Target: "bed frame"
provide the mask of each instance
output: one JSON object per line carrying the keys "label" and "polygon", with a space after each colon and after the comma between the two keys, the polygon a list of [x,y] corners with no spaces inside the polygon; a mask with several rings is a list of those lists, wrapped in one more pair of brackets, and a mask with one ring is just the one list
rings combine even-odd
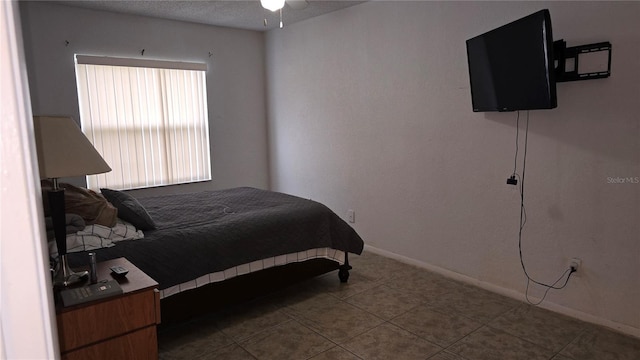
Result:
{"label": "bed frame", "polygon": [[344,265],[328,259],[319,258],[297,263],[292,263],[263,270],[236,277],[220,282],[208,284],[199,288],[172,295],[161,300],[161,314],[162,318],[161,327],[185,321],[214,312],[224,307],[247,301],[276,292],[299,282],[330,272],[337,270],[340,283],[348,283],[349,271],[353,268],[349,265],[348,256],[346,252]]}

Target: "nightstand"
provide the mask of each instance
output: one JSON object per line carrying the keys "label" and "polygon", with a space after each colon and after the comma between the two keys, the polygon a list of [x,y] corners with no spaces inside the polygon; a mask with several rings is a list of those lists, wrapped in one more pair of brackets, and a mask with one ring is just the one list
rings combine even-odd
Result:
{"label": "nightstand", "polygon": [[[124,258],[97,263],[98,281],[116,279],[123,290],[123,294],[103,299],[68,307],[56,306],[58,334],[61,354],[63,360],[86,359],[158,359],[158,350],[156,325],[160,323],[160,300],[156,282]],[[111,266],[122,266],[130,271],[124,278],[113,278],[110,272]]]}

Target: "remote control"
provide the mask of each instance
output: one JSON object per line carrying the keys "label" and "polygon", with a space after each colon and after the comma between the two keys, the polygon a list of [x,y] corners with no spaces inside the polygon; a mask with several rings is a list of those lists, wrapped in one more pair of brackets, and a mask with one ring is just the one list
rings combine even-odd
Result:
{"label": "remote control", "polygon": [[128,272],[129,271],[125,268],[121,266],[112,266],[114,267],[110,267],[112,275],[114,276],[121,277],[125,277]]}

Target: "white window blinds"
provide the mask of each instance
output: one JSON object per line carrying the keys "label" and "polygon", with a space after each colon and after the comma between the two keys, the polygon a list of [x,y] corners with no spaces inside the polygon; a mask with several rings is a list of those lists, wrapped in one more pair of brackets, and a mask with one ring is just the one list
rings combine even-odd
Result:
{"label": "white window blinds", "polygon": [[76,55],[76,73],[82,130],[113,170],[109,173],[87,176],[88,187],[92,189],[104,188],[127,189],[211,180],[205,64],[200,64],[84,56]]}

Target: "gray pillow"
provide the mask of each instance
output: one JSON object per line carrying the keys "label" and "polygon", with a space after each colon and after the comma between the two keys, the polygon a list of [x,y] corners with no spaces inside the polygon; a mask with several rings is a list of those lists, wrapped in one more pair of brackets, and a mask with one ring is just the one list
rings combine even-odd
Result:
{"label": "gray pillow", "polygon": [[130,223],[140,230],[152,230],[156,228],[156,225],[151,217],[146,210],[135,198],[130,195],[120,191],[105,188],[101,188],[100,190],[102,194],[112,205],[118,209],[118,217]]}

